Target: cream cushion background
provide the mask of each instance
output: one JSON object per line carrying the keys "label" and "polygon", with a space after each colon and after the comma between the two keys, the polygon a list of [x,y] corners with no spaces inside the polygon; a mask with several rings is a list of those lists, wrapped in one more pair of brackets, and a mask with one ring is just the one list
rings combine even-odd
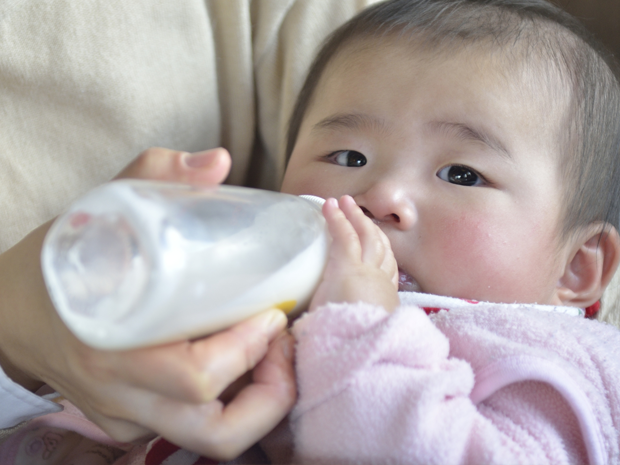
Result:
{"label": "cream cushion background", "polygon": [[[141,151],[153,145],[191,151],[223,146],[231,152],[234,164],[228,183],[277,189],[284,169],[284,137],[287,118],[317,47],[329,32],[375,0],[55,0],[6,0],[0,4],[0,252],[4,251],[37,226],[58,214],[68,203],[94,186],[110,179]],[[616,275],[603,300],[603,318],[620,326],[620,316],[614,304],[620,300],[620,274]]]}

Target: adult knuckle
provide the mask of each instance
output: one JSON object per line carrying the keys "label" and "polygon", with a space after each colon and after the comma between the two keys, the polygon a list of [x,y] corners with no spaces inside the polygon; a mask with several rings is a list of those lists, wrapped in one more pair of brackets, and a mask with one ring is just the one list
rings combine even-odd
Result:
{"label": "adult knuckle", "polygon": [[83,375],[95,381],[102,381],[108,379],[113,379],[116,375],[114,364],[110,362],[111,355],[107,352],[102,352],[96,349],[85,346],[75,352],[76,363],[70,363],[69,368],[77,375]]}
{"label": "adult knuckle", "polygon": [[217,399],[224,387],[226,380],[222,379],[222,372],[220,361],[222,356],[221,352],[213,350],[207,346],[207,349],[193,349],[187,359],[191,361],[185,370],[180,373],[175,380],[176,385],[188,402],[197,403],[207,403]]}
{"label": "adult knuckle", "polygon": [[204,370],[197,376],[187,376],[179,382],[179,388],[185,400],[188,402],[196,404],[201,404],[211,402],[217,399],[221,392],[223,383],[218,381],[210,370]]}
{"label": "adult knuckle", "polygon": [[124,421],[119,421],[111,420],[100,425],[101,429],[109,436],[116,441],[124,443],[131,443],[152,435],[149,431],[144,428],[140,427]]}
{"label": "adult knuckle", "polygon": [[242,328],[234,327],[230,333],[231,343],[232,344],[239,349],[244,369],[243,372],[252,369],[262,359],[266,352],[269,341],[267,336],[263,331],[249,330],[246,328]]}
{"label": "adult knuckle", "polygon": [[164,155],[165,149],[158,147],[152,147],[147,149],[140,153],[136,160],[136,167],[141,170],[146,170],[151,167],[157,164],[158,160]]}
{"label": "adult knuckle", "polygon": [[237,442],[237,436],[232,434],[227,429],[225,432],[224,428],[216,428],[209,433],[208,444],[204,445],[208,452],[208,456],[213,459],[225,462],[233,460],[243,451],[243,447]]}
{"label": "adult knuckle", "polygon": [[156,157],[160,149],[157,147],[151,147],[141,152],[135,159],[133,163],[135,167],[139,169],[149,165],[154,157]]}

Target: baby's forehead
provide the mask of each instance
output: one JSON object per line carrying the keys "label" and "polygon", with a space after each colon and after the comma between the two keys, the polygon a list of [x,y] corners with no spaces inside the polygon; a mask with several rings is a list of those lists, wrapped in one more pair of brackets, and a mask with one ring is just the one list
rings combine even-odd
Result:
{"label": "baby's forehead", "polygon": [[497,44],[492,39],[436,41],[426,38],[424,34],[410,34],[406,35],[363,36],[349,39],[334,55],[327,68],[336,68],[340,65],[345,65],[352,61],[363,60],[369,55],[377,51],[389,53],[396,49],[405,57],[409,56],[419,61],[426,66],[439,66],[447,60],[460,57],[487,64],[487,70],[505,78],[506,85],[518,85],[525,86],[532,90],[560,89],[563,94],[570,91],[570,71],[567,64],[562,62],[566,59],[562,50],[556,49],[541,38],[537,41],[525,41],[508,44]]}
{"label": "baby's forehead", "polygon": [[[303,122],[308,127],[318,108],[317,102],[329,109],[329,98],[351,91],[342,75],[332,81],[331,91],[323,86],[354,60],[366,59],[365,52],[382,46],[387,52],[398,42],[407,44],[409,54],[423,55],[427,66],[436,66],[447,58],[467,54],[473,63],[485,61],[494,65],[484,69],[494,77],[501,88],[514,92],[510,99],[521,102],[523,107],[529,105],[540,119],[527,124],[527,130],[542,119],[548,127],[539,132],[552,142],[558,163],[567,206],[563,235],[593,221],[617,221],[619,208],[611,205],[610,199],[620,198],[617,194],[601,197],[600,192],[616,192],[618,187],[616,172],[620,98],[619,65],[578,21],[546,2],[492,2],[439,0],[431,2],[382,2],[366,10],[334,33],[322,48],[310,71],[294,110],[287,141],[287,154],[291,155]],[[390,76],[390,69],[385,69],[384,76],[372,75],[377,87],[386,86],[381,81]],[[522,131],[521,141],[533,137],[531,133]],[[357,66],[356,73],[363,75],[368,72]],[[389,103],[400,104],[403,99],[391,99]],[[458,79],[475,80],[471,77],[460,75]],[[389,66],[401,66],[397,61]],[[374,83],[368,93],[373,94]]]}
{"label": "baby's forehead", "polygon": [[[492,82],[495,89],[505,90],[504,96],[513,100],[515,105],[527,108],[532,112],[532,117],[544,115],[546,124],[555,128],[554,134],[561,133],[564,125],[569,124],[570,105],[573,98],[569,73],[548,56],[550,52],[542,47],[538,50],[525,44],[521,46],[505,47],[498,46],[490,41],[480,41],[476,42],[458,41],[441,44],[421,40],[414,35],[403,37],[362,37],[345,45],[334,56],[327,66],[321,79],[323,85],[329,84],[331,75],[342,73],[350,73],[351,65],[358,64],[361,69],[378,56],[394,55],[394,59],[390,61],[390,67],[411,66],[409,58],[415,61],[416,65],[427,69],[445,67],[446,63],[465,63],[472,66],[465,66],[458,68],[462,81],[481,81],[481,73],[485,82]],[[386,75],[391,72],[387,68]],[[412,85],[416,84],[412,78]]]}

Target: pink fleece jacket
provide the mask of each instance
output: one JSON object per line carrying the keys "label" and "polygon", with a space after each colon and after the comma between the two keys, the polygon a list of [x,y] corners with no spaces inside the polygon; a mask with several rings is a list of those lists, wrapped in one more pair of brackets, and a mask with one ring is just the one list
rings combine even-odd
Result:
{"label": "pink fleece jacket", "polygon": [[[583,318],[583,312],[575,308],[476,303],[424,294],[400,293],[403,306],[391,314],[367,304],[324,306],[298,320],[292,329],[297,340],[296,359],[300,400],[290,416],[295,444],[295,464],[443,464],[530,464],[620,464],[620,332],[614,327]],[[37,464],[192,465],[217,463],[181,449],[160,438],[139,447],[115,443],[65,400],[65,411],[38,418],[0,445],[0,464]],[[233,463],[254,464],[259,462],[246,455]],[[76,443],[73,431],[91,440]],[[437,312],[427,316],[423,308]]]}
{"label": "pink fleece jacket", "polygon": [[[411,293],[400,296],[404,305],[392,314],[370,305],[328,305],[300,319],[295,325],[299,402],[290,416],[295,440],[296,463],[327,464],[536,464],[620,464],[620,332],[614,327],[568,314],[575,309],[529,305],[472,304],[455,299]],[[427,315],[421,306],[448,309]]]}

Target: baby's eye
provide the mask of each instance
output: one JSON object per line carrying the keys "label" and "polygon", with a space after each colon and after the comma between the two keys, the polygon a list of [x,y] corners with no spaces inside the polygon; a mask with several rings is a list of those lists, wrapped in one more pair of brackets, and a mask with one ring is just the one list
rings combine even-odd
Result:
{"label": "baby's eye", "polygon": [[472,169],[463,165],[450,165],[441,169],[437,174],[438,177],[443,180],[455,184],[466,186],[477,186],[485,184],[485,182],[482,176]]}
{"label": "baby's eye", "polygon": [[343,150],[330,154],[329,157],[337,164],[341,166],[354,167],[361,167],[367,164],[367,159],[364,155],[359,152],[350,150]]}

